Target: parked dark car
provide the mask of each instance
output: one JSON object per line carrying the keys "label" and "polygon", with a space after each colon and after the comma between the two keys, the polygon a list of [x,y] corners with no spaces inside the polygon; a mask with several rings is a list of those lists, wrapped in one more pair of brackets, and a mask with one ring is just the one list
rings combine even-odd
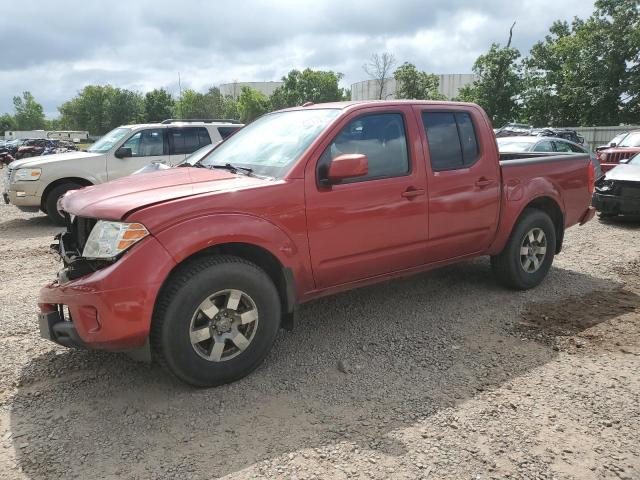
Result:
{"label": "parked dark car", "polygon": [[0,147],[0,153],[8,153],[15,157],[16,154],[19,147],[23,145],[28,139],[15,139],[11,140],[5,142],[4,146]]}
{"label": "parked dark car", "polygon": [[57,140],[47,139],[31,139],[25,141],[17,150],[16,154],[14,155],[16,159],[20,159],[43,155],[58,153],[62,153],[67,151],[78,150],[74,143]]}
{"label": "parked dark car", "polygon": [[583,145],[561,138],[554,137],[522,136],[514,136],[510,137],[502,137],[497,139],[498,146],[500,153],[509,154],[517,154],[525,152],[538,152],[542,154],[550,152],[555,152],[560,154],[579,153],[584,153],[589,154],[595,173],[595,178],[599,178],[602,173],[601,167],[596,155]]}
{"label": "parked dark car", "polygon": [[622,161],[619,165],[609,171],[601,178],[597,181],[593,198],[593,205],[599,213],[601,217],[611,217],[619,215],[640,215],[640,152],[630,159]]}
{"label": "parked dark car", "polygon": [[575,130],[563,128],[547,127],[537,128],[523,124],[513,123],[509,123],[500,128],[495,131],[496,137],[500,138],[504,137],[523,136],[546,137],[551,137],[562,138],[581,145],[584,144],[584,137],[578,134]]}

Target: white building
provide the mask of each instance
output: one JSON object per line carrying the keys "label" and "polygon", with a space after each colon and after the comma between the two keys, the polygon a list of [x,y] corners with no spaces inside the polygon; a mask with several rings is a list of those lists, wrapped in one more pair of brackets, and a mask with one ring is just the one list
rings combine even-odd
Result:
{"label": "white building", "polygon": [[[459,91],[462,87],[471,83],[477,78],[474,74],[436,74],[439,78],[439,92],[449,99],[456,97]],[[351,100],[366,100],[379,99],[379,83],[375,80],[365,80],[351,85]],[[395,98],[397,83],[395,79],[391,78],[385,80],[385,84],[383,90],[382,99],[391,99]]]}

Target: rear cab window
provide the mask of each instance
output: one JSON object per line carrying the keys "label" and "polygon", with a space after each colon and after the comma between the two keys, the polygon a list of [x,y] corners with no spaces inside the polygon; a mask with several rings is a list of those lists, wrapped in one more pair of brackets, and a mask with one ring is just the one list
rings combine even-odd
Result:
{"label": "rear cab window", "polygon": [[476,162],[480,153],[475,129],[470,113],[462,111],[453,112],[439,111],[422,111],[422,118],[428,145],[431,162],[432,171],[444,171],[467,168]]}

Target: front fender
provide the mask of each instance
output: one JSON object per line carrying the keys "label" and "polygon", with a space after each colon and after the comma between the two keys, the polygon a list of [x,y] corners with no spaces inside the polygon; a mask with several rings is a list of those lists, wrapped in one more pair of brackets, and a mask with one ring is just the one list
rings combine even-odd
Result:
{"label": "front fender", "polygon": [[306,247],[297,245],[284,230],[266,219],[246,214],[212,214],[186,220],[159,232],[155,236],[166,249],[176,262],[180,263],[189,257],[206,249],[220,245],[235,243],[247,244],[259,247],[267,251],[277,258],[284,267],[290,269],[293,273],[298,291],[302,292],[313,288],[312,278]]}

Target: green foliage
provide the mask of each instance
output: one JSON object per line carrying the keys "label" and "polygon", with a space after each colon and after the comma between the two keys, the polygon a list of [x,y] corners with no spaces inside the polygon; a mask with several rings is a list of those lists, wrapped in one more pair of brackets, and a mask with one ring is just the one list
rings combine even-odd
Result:
{"label": "green foliage", "polygon": [[476,103],[483,107],[496,126],[500,126],[518,118],[519,106],[517,100],[522,91],[522,84],[517,63],[520,54],[517,49],[509,47],[502,47],[494,42],[486,54],[480,56],[473,65],[473,72],[479,77],[471,84],[461,88],[457,100]]}
{"label": "green foliage", "polygon": [[570,25],[566,22],[555,22],[544,40],[535,44],[529,57],[524,62],[524,91],[522,97],[525,117],[533,124],[576,125],[616,125],[623,121],[634,123],[640,121],[640,52],[640,0],[597,0],[593,15],[586,20],[575,19]]}
{"label": "green foliage", "polygon": [[172,117],[174,105],[174,101],[170,93],[163,89],[155,89],[146,93],[144,97],[144,115],[147,122],[161,121]]}
{"label": "green foliage", "polygon": [[225,96],[222,100],[222,106],[223,112],[222,117],[228,119],[239,119],[240,117],[238,106],[238,102],[234,100],[232,96]]}
{"label": "green foliage", "polygon": [[276,89],[271,97],[271,102],[273,109],[278,109],[301,105],[307,102],[320,103],[324,102],[341,101],[344,95],[344,90],[338,86],[343,74],[328,71],[312,70],[308,68],[301,72],[298,70],[291,70],[288,75],[282,78],[284,84]]}
{"label": "green foliage", "polygon": [[394,73],[394,77],[397,83],[396,93],[396,97],[402,99],[435,100],[442,100],[447,97],[439,93],[439,79],[437,75],[420,71],[411,63],[405,61]]}
{"label": "green foliage", "polygon": [[270,102],[267,96],[256,90],[246,86],[243,86],[237,104],[238,109],[240,116],[240,120],[244,123],[249,123],[264,114],[270,111]]}
{"label": "green foliage", "polygon": [[177,118],[199,118],[203,119],[212,118],[238,118],[237,108],[231,104],[236,102],[230,97],[223,97],[220,91],[217,87],[212,87],[205,93],[200,93],[193,90],[188,90],[184,91],[181,97],[176,103],[174,111]]}
{"label": "green foliage", "polygon": [[4,132],[13,130],[17,130],[15,120],[13,116],[5,113],[6,114],[0,115],[0,135],[4,135]]}
{"label": "green foliage", "polygon": [[24,91],[22,97],[16,95],[13,99],[13,101],[15,112],[14,119],[16,126],[14,127],[18,130],[32,130],[43,129],[45,124],[45,118],[42,105],[35,101],[33,96],[29,91]]}
{"label": "green foliage", "polygon": [[144,117],[144,101],[140,93],[125,89],[115,88],[109,85],[101,86],[89,85],[81,91],[74,98],[60,106],[59,110],[61,114],[60,123],[65,129],[80,130],[87,130],[92,134],[102,134],[120,125],[142,121]]}

